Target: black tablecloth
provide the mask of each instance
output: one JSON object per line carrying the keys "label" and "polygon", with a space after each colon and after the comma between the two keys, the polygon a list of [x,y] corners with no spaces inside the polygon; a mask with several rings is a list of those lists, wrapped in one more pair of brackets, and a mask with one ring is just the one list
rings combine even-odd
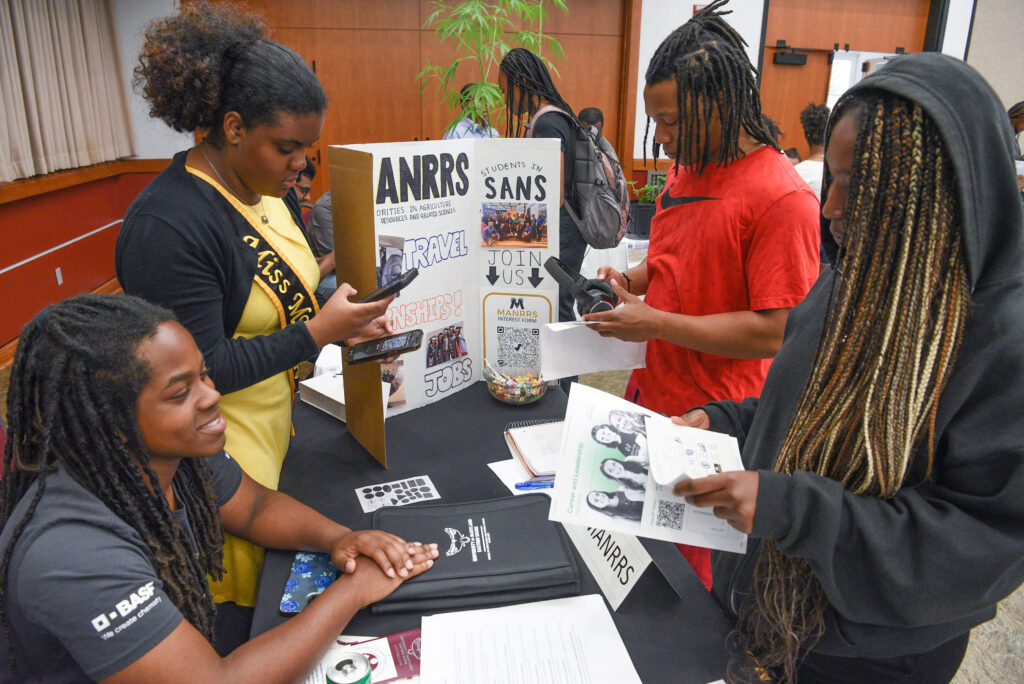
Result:
{"label": "black tablecloth", "polygon": [[[443,502],[460,502],[510,496],[508,490],[485,464],[511,457],[502,436],[507,422],[565,416],[566,395],[555,386],[538,403],[513,408],[493,400],[482,382],[438,402],[387,420],[388,468],[384,469],[349,435],[343,423],[313,407],[297,401],[294,413],[295,432],[281,474],[280,489],[328,516],[357,530],[370,527],[370,514],[363,513],[355,493],[356,487],[429,474]],[[724,615],[683,558],[667,543],[658,555],[665,572],[671,576],[675,591],[652,565],[612,617],[643,682],[707,682],[723,677],[726,659],[725,639],[728,628]],[[252,631],[253,637],[287,620],[277,610],[295,552],[268,551],[260,584]],[[420,615],[413,613],[374,616],[364,609],[355,616],[344,632],[351,634],[379,636],[419,627]],[[599,587],[579,558],[583,594],[600,593]]]}

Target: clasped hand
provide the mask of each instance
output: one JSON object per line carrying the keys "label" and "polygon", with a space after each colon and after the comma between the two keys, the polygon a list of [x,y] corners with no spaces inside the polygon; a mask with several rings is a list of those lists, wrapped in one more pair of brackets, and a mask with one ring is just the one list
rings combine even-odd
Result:
{"label": "clasped hand", "polygon": [[424,545],[418,542],[408,542],[392,534],[376,530],[347,531],[336,539],[331,546],[330,553],[335,566],[348,574],[356,571],[356,557],[363,555],[374,560],[384,573],[391,578],[407,578],[415,566],[425,561],[437,558],[437,544]]}
{"label": "clasped hand", "polygon": [[[688,480],[676,484],[672,494],[685,497],[687,503],[699,507],[712,508],[715,516],[724,520],[737,530],[748,534],[752,532],[756,508],[759,483],[759,474],[755,471],[730,471],[701,478]],[[672,417],[673,423],[701,429],[709,429],[710,421],[707,412],[702,409],[695,409],[680,417]]]}

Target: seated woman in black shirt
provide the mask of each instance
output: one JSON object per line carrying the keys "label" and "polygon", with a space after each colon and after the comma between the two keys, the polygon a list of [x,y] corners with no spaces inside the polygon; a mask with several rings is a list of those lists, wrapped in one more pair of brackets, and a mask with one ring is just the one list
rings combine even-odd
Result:
{"label": "seated woman in black shirt", "polygon": [[[196,344],[170,312],[130,296],[81,295],[44,309],[24,328],[15,359],[8,398],[9,435],[0,483],[0,635],[0,681],[292,681],[308,673],[358,609],[389,595],[403,580],[429,569],[438,551],[379,531],[352,531],[286,496],[255,483],[224,450],[226,424],[218,408],[219,397]],[[220,575],[225,530],[265,546],[328,552],[344,574],[299,615],[220,658],[212,646],[215,608],[205,577]]]}

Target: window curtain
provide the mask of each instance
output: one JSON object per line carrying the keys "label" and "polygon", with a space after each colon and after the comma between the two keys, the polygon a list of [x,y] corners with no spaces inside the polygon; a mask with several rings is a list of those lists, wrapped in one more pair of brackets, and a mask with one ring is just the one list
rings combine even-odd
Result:
{"label": "window curtain", "polygon": [[126,83],[123,73],[114,15],[110,0],[0,0],[0,142],[0,182],[118,159],[136,154]]}

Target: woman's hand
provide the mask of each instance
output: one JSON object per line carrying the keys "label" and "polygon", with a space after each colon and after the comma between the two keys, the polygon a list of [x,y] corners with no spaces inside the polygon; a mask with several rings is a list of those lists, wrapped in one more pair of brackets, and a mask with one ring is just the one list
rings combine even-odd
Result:
{"label": "woman's hand", "polygon": [[[334,582],[326,591],[330,591],[336,586],[355,593],[358,601],[364,608],[388,596],[405,580],[416,576],[430,569],[437,554],[436,545],[431,545],[435,547],[431,556],[421,551],[411,556],[412,564],[405,577],[397,578],[386,575],[376,563],[361,555],[353,561],[353,571]],[[426,545],[419,549],[428,549]]]}
{"label": "woman's hand", "polygon": [[341,341],[363,335],[367,326],[384,315],[394,296],[388,297],[375,302],[361,303],[349,301],[349,297],[357,293],[348,283],[342,283],[321,309],[319,313],[306,323],[307,328],[318,346],[322,347],[327,344]]}
{"label": "woman's hand", "polygon": [[627,292],[619,280],[609,280],[615,294],[622,305],[611,310],[583,315],[583,320],[594,323],[590,327],[604,337],[613,337],[624,341],[641,342],[659,337],[660,321],[664,313],[647,305],[638,297]]}
{"label": "woman's hand", "polygon": [[758,471],[730,471],[701,478],[683,481],[675,485],[673,492],[676,496],[684,496],[689,504],[700,507],[712,507],[715,516],[725,520],[736,529],[749,535],[752,531],[756,508],[759,480]]}
{"label": "woman's hand", "polygon": [[437,558],[437,544],[425,545],[418,543],[409,543],[394,535],[376,530],[347,531],[333,542],[329,549],[335,566],[347,573],[356,572],[356,557],[363,555],[373,559],[384,573],[391,578],[407,578],[415,563],[414,556],[421,555],[428,559]]}
{"label": "woman's hand", "polygon": [[705,430],[710,430],[710,420],[708,412],[700,407],[692,410],[681,416],[675,416],[671,417],[671,421],[675,424]]}

